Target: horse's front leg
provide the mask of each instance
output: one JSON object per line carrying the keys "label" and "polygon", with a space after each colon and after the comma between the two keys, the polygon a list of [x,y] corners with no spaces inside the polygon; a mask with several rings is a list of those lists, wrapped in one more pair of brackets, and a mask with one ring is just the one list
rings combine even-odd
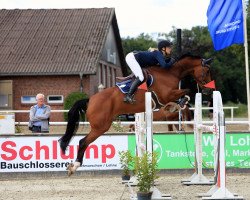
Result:
{"label": "horse's front leg", "polygon": [[82,165],[83,161],[83,157],[86,150],[90,143],[91,143],[97,139],[101,134],[105,132],[105,131],[96,132],[92,131],[90,133],[79,141],[79,146],[77,154],[77,157],[74,163],[69,164],[67,168],[68,172],[68,176],[70,176],[75,173],[76,170]]}
{"label": "horse's front leg", "polygon": [[77,158],[74,163],[70,163],[67,168],[68,174],[68,176],[70,176],[75,173],[75,172],[82,164],[84,153],[87,147],[86,143],[85,141],[87,136],[83,138],[79,141],[79,146],[77,156]]}
{"label": "horse's front leg", "polygon": [[169,94],[166,98],[168,99],[168,102],[172,102],[177,100],[183,96],[188,94],[190,91],[190,89],[175,89],[177,90],[172,90],[170,94],[170,96]]}
{"label": "horse's front leg", "polygon": [[181,100],[178,104],[176,103],[172,103],[174,102],[190,92],[190,90],[188,89],[175,89],[177,90],[172,90],[170,94],[169,94],[163,99],[168,103],[164,106],[164,110],[171,112],[175,112],[181,109],[184,109],[185,103],[186,105],[190,98],[188,100],[186,97]]}

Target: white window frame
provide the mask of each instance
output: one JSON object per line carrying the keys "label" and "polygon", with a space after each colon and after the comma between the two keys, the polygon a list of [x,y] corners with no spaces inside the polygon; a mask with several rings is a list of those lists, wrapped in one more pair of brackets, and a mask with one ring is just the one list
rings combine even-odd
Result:
{"label": "white window frame", "polygon": [[[25,96],[21,96],[21,103],[24,104],[32,104],[37,103],[36,98],[36,96],[32,95],[23,95]],[[29,98],[31,99],[28,100],[24,99],[24,97]]]}
{"label": "white window frame", "polygon": [[[50,104],[60,104],[64,103],[64,99],[63,95],[48,95],[47,98],[47,103]],[[48,99],[51,97],[61,97],[61,100],[52,100]]]}

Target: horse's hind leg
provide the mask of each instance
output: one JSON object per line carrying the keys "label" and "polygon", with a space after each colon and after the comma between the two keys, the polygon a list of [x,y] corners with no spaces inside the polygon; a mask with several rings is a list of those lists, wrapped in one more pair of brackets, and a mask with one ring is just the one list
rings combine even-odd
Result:
{"label": "horse's hind leg", "polygon": [[91,143],[96,140],[99,136],[105,132],[106,131],[95,131],[91,130],[90,133],[79,141],[79,146],[77,154],[77,157],[74,163],[69,164],[67,168],[69,176],[73,174],[74,174],[77,169],[77,168],[81,166],[83,161],[83,157],[86,150],[90,143]]}

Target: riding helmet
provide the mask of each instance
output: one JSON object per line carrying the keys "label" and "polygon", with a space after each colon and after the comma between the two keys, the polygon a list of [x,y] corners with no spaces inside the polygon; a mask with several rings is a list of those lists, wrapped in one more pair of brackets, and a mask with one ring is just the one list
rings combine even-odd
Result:
{"label": "riding helmet", "polygon": [[162,48],[167,47],[171,47],[173,45],[172,42],[171,42],[167,40],[163,40],[158,43],[158,48],[161,52]]}

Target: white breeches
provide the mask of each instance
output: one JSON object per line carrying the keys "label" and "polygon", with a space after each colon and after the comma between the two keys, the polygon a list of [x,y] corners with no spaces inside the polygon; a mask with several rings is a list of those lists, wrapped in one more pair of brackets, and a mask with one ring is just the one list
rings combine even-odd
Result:
{"label": "white breeches", "polygon": [[135,76],[139,78],[140,81],[143,81],[144,79],[143,73],[141,68],[139,64],[135,58],[134,54],[132,52],[127,54],[125,59],[132,72],[133,72]]}

